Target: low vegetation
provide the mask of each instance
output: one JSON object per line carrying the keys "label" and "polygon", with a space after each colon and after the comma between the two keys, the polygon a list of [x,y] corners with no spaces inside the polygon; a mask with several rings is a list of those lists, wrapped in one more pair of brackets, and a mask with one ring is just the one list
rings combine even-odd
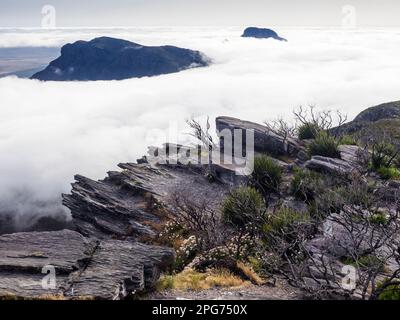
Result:
{"label": "low vegetation", "polygon": [[297,134],[299,139],[302,140],[306,140],[315,139],[318,134],[321,130],[316,124],[306,122],[306,123],[300,125],[297,130]]}
{"label": "low vegetation", "polygon": [[400,180],[400,171],[398,168],[392,167],[381,167],[376,170],[379,175],[380,175],[382,179],[389,180]]}
{"label": "low vegetation", "polygon": [[254,186],[258,189],[264,194],[267,194],[271,192],[278,192],[282,179],[282,168],[271,158],[265,155],[261,155],[256,157],[254,161],[254,169],[252,174],[252,178]]}
{"label": "low vegetation", "polygon": [[386,286],[385,285],[385,280],[378,285],[378,289],[382,289],[382,292],[379,294],[378,299],[379,300],[391,300],[400,301],[400,281],[398,284],[394,284]]}
{"label": "low vegetation", "polygon": [[232,274],[228,271],[224,270],[210,270],[206,272],[199,272],[192,270],[186,270],[182,272],[174,275],[165,275],[161,277],[157,285],[158,290],[174,289],[181,290],[194,290],[196,291],[205,290],[217,287],[237,287],[244,286],[250,284],[250,283]]}
{"label": "low vegetation", "polygon": [[322,178],[320,174],[312,171],[295,167],[294,172],[293,178],[291,182],[291,193],[298,199],[310,203],[315,199],[316,195],[320,193],[321,189],[323,189],[322,182]]}
{"label": "low vegetation", "polygon": [[240,188],[233,190],[230,194],[225,200],[223,204],[222,211],[223,218],[225,222],[230,224],[236,227],[242,228],[249,224],[253,223],[254,224],[259,223],[264,220],[266,208],[263,198],[259,192],[255,189],[251,187],[240,187]]}
{"label": "low vegetation", "polygon": [[281,207],[277,211],[270,214],[266,222],[263,227],[263,231],[264,235],[267,240],[273,237],[279,236],[286,237],[290,237],[290,233],[297,232],[297,228],[301,228],[301,225],[309,224],[310,220],[310,217],[308,213],[301,213],[289,208]]}
{"label": "low vegetation", "polygon": [[325,132],[320,132],[315,138],[308,146],[308,151],[310,156],[321,156],[333,158],[340,158],[339,145],[339,141],[334,137],[330,135]]}
{"label": "low vegetation", "polygon": [[354,146],[358,145],[358,141],[357,140],[354,136],[348,135],[344,135],[340,137],[339,142],[340,145],[354,145]]}

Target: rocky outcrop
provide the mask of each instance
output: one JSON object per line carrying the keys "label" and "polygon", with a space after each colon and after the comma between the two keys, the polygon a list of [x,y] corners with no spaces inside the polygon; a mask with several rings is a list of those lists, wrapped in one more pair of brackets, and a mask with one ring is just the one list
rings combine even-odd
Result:
{"label": "rocky outcrop", "polygon": [[313,156],[310,160],[305,163],[305,167],[311,170],[334,175],[343,175],[350,174],[355,168],[347,162],[343,160],[339,159],[331,158],[320,156]]}
{"label": "rocky outcrop", "polygon": [[338,147],[341,159],[324,157],[322,156],[314,156],[309,160],[305,163],[305,167],[311,170],[334,175],[346,175],[361,170],[363,161],[367,155],[367,151],[357,146],[349,145],[342,145]]}
{"label": "rocky outcrop", "polygon": [[[36,297],[52,295],[58,295],[72,298],[77,297],[88,297],[96,299],[120,299],[132,293],[147,291],[153,287],[160,272],[173,262],[174,254],[173,249],[115,240],[102,241],[86,238],[76,232],[68,230],[63,231],[20,233],[0,236],[0,296],[10,295],[18,297]],[[52,288],[45,278],[49,267],[54,268],[55,282]]]}
{"label": "rocky outcrop", "polygon": [[242,36],[243,37],[248,37],[262,39],[266,39],[270,38],[281,41],[287,41],[287,40],[281,37],[274,31],[270,29],[264,28],[249,27],[247,28],[246,28]]}
{"label": "rocky outcrop", "polygon": [[[226,139],[221,139],[220,148],[222,153],[226,147],[231,149],[235,142],[234,140],[235,130],[242,130],[242,132],[246,132],[246,130],[250,130],[254,131],[254,148],[256,152],[262,152],[277,156],[282,155],[296,156],[303,148],[298,140],[289,137],[286,141],[282,137],[275,133],[265,126],[259,124],[230,117],[218,117],[216,120],[216,128],[218,132],[223,133],[224,130],[231,132],[232,138],[232,145]],[[242,139],[243,147],[242,145],[243,150],[246,150],[246,139]]]}
{"label": "rocky outcrop", "polygon": [[199,197],[208,199],[209,203],[218,206],[229,189],[229,185],[221,183],[210,183],[201,171],[195,170],[189,166],[175,165],[139,164],[130,163],[118,165],[124,170],[120,172],[109,172],[107,179],[96,181],[77,175],[71,194],[62,196],[64,205],[70,209],[76,229],[84,235],[103,239],[113,238],[126,239],[139,239],[143,236],[147,238],[156,236],[152,226],[159,224],[164,218],[161,208],[169,206],[170,197],[175,193],[185,191],[185,193],[193,194]]}
{"label": "rocky outcrop", "polygon": [[375,122],[384,119],[400,118],[400,101],[386,103],[366,109],[356,116],[356,118],[352,121],[357,122]]}
{"label": "rocky outcrop", "polygon": [[119,39],[104,37],[100,37],[92,40],[88,42],[84,41],[78,41],[72,44],[68,44],[62,47],[60,57],[50,63],[48,67],[32,76],[32,78],[47,81],[85,81],[108,80],[119,80],[131,78],[153,76],[178,72],[189,68],[207,66],[210,61],[204,55],[197,51],[170,46],[150,47]]}
{"label": "rocky outcrop", "polygon": [[340,154],[340,158],[346,162],[352,165],[357,166],[368,156],[368,151],[358,146],[354,145],[341,145],[338,147]]}
{"label": "rocky outcrop", "polygon": [[381,134],[384,130],[386,135],[392,137],[398,143],[400,143],[398,138],[399,134],[400,112],[400,101],[395,101],[393,102],[385,103],[377,106],[371,107],[363,111],[352,121],[345,124],[340,127],[331,129],[332,132],[338,135],[351,135],[356,134],[362,138],[364,135],[373,135],[377,132]]}

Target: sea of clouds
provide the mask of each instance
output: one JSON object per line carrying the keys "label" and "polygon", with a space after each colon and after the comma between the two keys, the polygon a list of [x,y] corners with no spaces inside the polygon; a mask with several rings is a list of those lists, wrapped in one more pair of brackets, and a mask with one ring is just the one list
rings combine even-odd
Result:
{"label": "sea of clouds", "polygon": [[8,77],[0,79],[0,213],[12,213],[22,225],[34,216],[70,214],[61,206],[61,193],[69,192],[73,176],[78,173],[97,179],[105,177],[106,171],[116,169],[117,163],[134,161],[145,153],[148,146],[176,139],[169,131],[188,132],[184,120],[192,117],[202,119],[225,115],[261,122],[281,116],[290,119],[292,109],[300,105],[314,104],[323,109],[338,109],[352,117],[369,106],[399,99],[400,93],[400,30],[285,29],[278,29],[279,34],[290,41],[286,42],[240,38],[242,28],[133,28],[129,29],[61,29],[54,30],[12,29],[0,29],[0,48],[25,47],[52,47],[82,39],[88,40],[98,36],[114,36],[147,45],[160,45],[169,44],[201,51],[213,60],[212,66],[158,77],[126,80],[122,81],[58,83]]}

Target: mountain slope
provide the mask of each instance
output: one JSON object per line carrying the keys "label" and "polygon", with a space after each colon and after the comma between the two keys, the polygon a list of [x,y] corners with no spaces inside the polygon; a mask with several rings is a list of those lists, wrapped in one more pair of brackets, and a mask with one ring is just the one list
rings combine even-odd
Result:
{"label": "mountain slope", "polygon": [[339,128],[334,128],[333,131],[341,135],[351,135],[364,136],[368,133],[376,133],[376,134],[384,132],[397,142],[400,142],[400,101],[391,102],[382,104],[368,108],[355,117],[355,119],[345,124]]}
{"label": "mountain slope", "polygon": [[178,72],[189,68],[207,66],[209,61],[204,55],[197,51],[170,46],[150,47],[119,39],[104,37],[100,37],[92,40],[88,42],[84,41],[78,41],[72,44],[68,44],[62,47],[60,57],[50,63],[47,68],[33,75],[31,79],[37,79],[47,81],[85,81],[108,80],[119,80],[137,77],[153,76]]}

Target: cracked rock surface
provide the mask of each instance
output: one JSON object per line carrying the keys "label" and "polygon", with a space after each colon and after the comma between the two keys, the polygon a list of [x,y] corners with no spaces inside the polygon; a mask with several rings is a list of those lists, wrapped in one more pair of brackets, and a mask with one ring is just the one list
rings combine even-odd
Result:
{"label": "cracked rock surface", "polygon": [[[20,297],[31,298],[49,295],[61,295],[73,298],[77,296],[101,299],[121,299],[130,293],[141,292],[151,289],[158,277],[160,271],[174,261],[174,251],[166,248],[115,240],[100,241],[86,238],[77,232],[69,230],[53,232],[36,232],[12,234],[0,237],[0,295],[10,295]],[[53,266],[55,273],[55,287],[50,287],[48,281],[44,281],[44,288],[42,283],[47,274],[45,266]]]}

